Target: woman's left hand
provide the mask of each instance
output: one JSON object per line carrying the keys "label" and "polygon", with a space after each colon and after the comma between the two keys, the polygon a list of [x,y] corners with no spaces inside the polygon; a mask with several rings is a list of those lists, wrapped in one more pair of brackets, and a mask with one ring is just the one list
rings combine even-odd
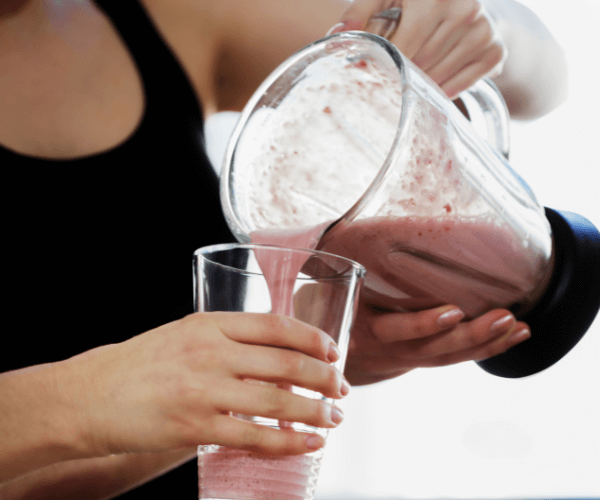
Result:
{"label": "woman's left hand", "polygon": [[532,335],[528,325],[519,321],[506,309],[495,309],[469,321],[463,321],[464,315],[456,306],[451,305],[415,312],[387,312],[376,309],[361,300],[350,340],[345,375],[352,385],[370,384],[399,376],[419,367],[440,367],[468,361],[481,360],[497,355],[528,339]]}
{"label": "woman's left hand", "polygon": [[[480,0],[355,0],[343,16],[340,23],[329,33],[358,29],[385,36],[404,54],[433,79],[451,99],[456,98],[458,94],[471,86],[482,77],[494,77],[499,75],[507,55],[507,50],[490,15],[483,6]],[[372,19],[375,14],[397,6],[403,10],[398,28],[392,34],[386,33],[390,25],[377,19]]]}

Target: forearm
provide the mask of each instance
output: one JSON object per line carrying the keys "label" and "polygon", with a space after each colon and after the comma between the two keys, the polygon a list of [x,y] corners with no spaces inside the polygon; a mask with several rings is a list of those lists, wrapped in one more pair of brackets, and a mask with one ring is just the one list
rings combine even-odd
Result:
{"label": "forearm", "polygon": [[193,458],[196,453],[196,448],[153,454],[114,455],[106,457],[67,461],[51,465],[31,472],[0,485],[0,500],[39,500],[59,498],[66,500],[94,500],[111,498],[144,483]]}
{"label": "forearm", "polygon": [[512,117],[518,119],[534,119],[551,111],[565,100],[567,91],[567,67],[565,55],[562,49],[542,22],[533,12],[523,5],[513,0],[481,0],[485,7],[494,20],[508,51],[508,56],[501,75],[494,79],[505,99]]}
{"label": "forearm", "polygon": [[61,461],[92,456],[90,443],[82,431],[85,427],[79,405],[84,404],[81,398],[74,397],[73,390],[82,382],[76,375],[68,376],[60,362],[35,366],[0,374],[0,399],[1,403],[0,426],[0,481],[4,481],[38,468]]}

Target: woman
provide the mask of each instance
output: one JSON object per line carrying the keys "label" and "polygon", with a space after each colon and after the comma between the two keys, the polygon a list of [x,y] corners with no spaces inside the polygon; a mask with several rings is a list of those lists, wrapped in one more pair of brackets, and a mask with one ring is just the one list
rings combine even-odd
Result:
{"label": "woman", "polygon": [[[495,74],[514,117],[531,118],[551,110],[563,97],[562,83],[550,64],[537,66],[531,75],[527,58],[549,49],[562,62],[560,50],[535,16],[515,3],[470,0],[326,1],[145,0],[124,2],[75,0],[1,0],[0,11],[0,156],[5,176],[5,215],[5,284],[11,295],[4,312],[19,328],[10,332],[11,349],[4,349],[0,363],[1,493],[6,498],[110,498],[193,458],[196,444],[212,443],[276,453],[303,453],[322,446],[322,440],[246,425],[227,416],[227,411],[271,415],[329,428],[338,424],[337,411],[273,388],[248,390],[243,377],[274,379],[311,387],[338,399],[348,392],[348,383],[329,365],[337,351],[322,333],[295,321],[265,316],[192,314],[190,255],[198,246],[233,240],[220,213],[217,184],[201,144],[203,120],[214,111],[240,109],[257,86],[281,60],[332,29],[368,29],[372,14],[397,5],[403,8],[402,22],[390,39],[453,96],[484,75]],[[362,310],[346,375],[353,384],[371,383],[400,375],[418,366],[437,366],[493,356],[526,339],[530,330],[506,310],[495,310],[467,323],[457,308],[451,305],[419,313],[388,314]],[[129,495],[196,494],[196,470],[193,462]],[[527,54],[510,50],[527,42]]]}

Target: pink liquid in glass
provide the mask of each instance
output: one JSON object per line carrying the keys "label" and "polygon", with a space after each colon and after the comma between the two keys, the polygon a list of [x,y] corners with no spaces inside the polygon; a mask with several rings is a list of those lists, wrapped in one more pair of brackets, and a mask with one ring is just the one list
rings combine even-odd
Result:
{"label": "pink liquid in glass", "polygon": [[[201,499],[250,499],[273,500],[300,500],[312,497],[323,451],[297,456],[272,457],[244,451],[215,446],[211,451],[204,451],[199,457],[199,490]],[[294,316],[293,300],[294,288],[299,272],[309,256],[308,253],[290,252],[282,258],[274,259],[272,253],[267,250],[256,250],[255,255],[267,282],[270,296],[273,314]],[[314,247],[326,225],[305,230],[295,231],[264,231],[252,235],[253,243],[267,243],[292,248]],[[278,424],[280,428],[292,428],[293,423],[279,420]],[[279,383],[278,387],[292,391],[292,386]]]}
{"label": "pink liquid in glass", "polygon": [[306,455],[270,457],[239,450],[219,448],[218,452],[210,453],[205,453],[199,457],[200,483],[200,489],[203,499],[250,499],[273,500],[301,500],[307,498],[314,488],[316,477],[314,473],[315,459],[312,454]]}
{"label": "pink liquid in glass", "polygon": [[[262,252],[258,249],[255,253],[258,262],[267,282],[272,306],[271,313],[280,315],[293,316],[293,294],[294,284],[301,269],[310,255],[306,253],[291,253],[284,259],[275,259],[269,258],[269,252]],[[290,248],[314,249],[317,245],[321,235],[330,223],[325,223],[314,227],[302,228],[294,230],[263,230],[250,234],[252,243],[274,245]]]}

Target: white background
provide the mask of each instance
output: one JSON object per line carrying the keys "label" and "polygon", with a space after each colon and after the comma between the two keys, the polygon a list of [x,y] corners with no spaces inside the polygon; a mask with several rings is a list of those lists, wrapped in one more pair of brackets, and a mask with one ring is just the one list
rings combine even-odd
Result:
{"label": "white background", "polygon": [[[498,378],[486,373],[474,363],[465,363],[451,367],[418,370],[394,380],[363,388],[355,388],[342,404],[345,414],[344,424],[330,433],[317,490],[317,499],[338,498],[389,498],[506,499],[600,497],[600,317],[572,352],[550,369],[528,378],[512,380]],[[600,97],[598,85],[600,53],[600,0],[520,0],[541,18],[566,51],[569,67],[569,96],[567,102],[550,114],[534,122],[511,124],[511,164],[531,186],[541,205],[574,212],[585,216],[600,228],[600,203],[598,199],[600,180]],[[207,137],[213,156],[219,157],[231,123],[227,116],[218,116],[207,123]]]}

